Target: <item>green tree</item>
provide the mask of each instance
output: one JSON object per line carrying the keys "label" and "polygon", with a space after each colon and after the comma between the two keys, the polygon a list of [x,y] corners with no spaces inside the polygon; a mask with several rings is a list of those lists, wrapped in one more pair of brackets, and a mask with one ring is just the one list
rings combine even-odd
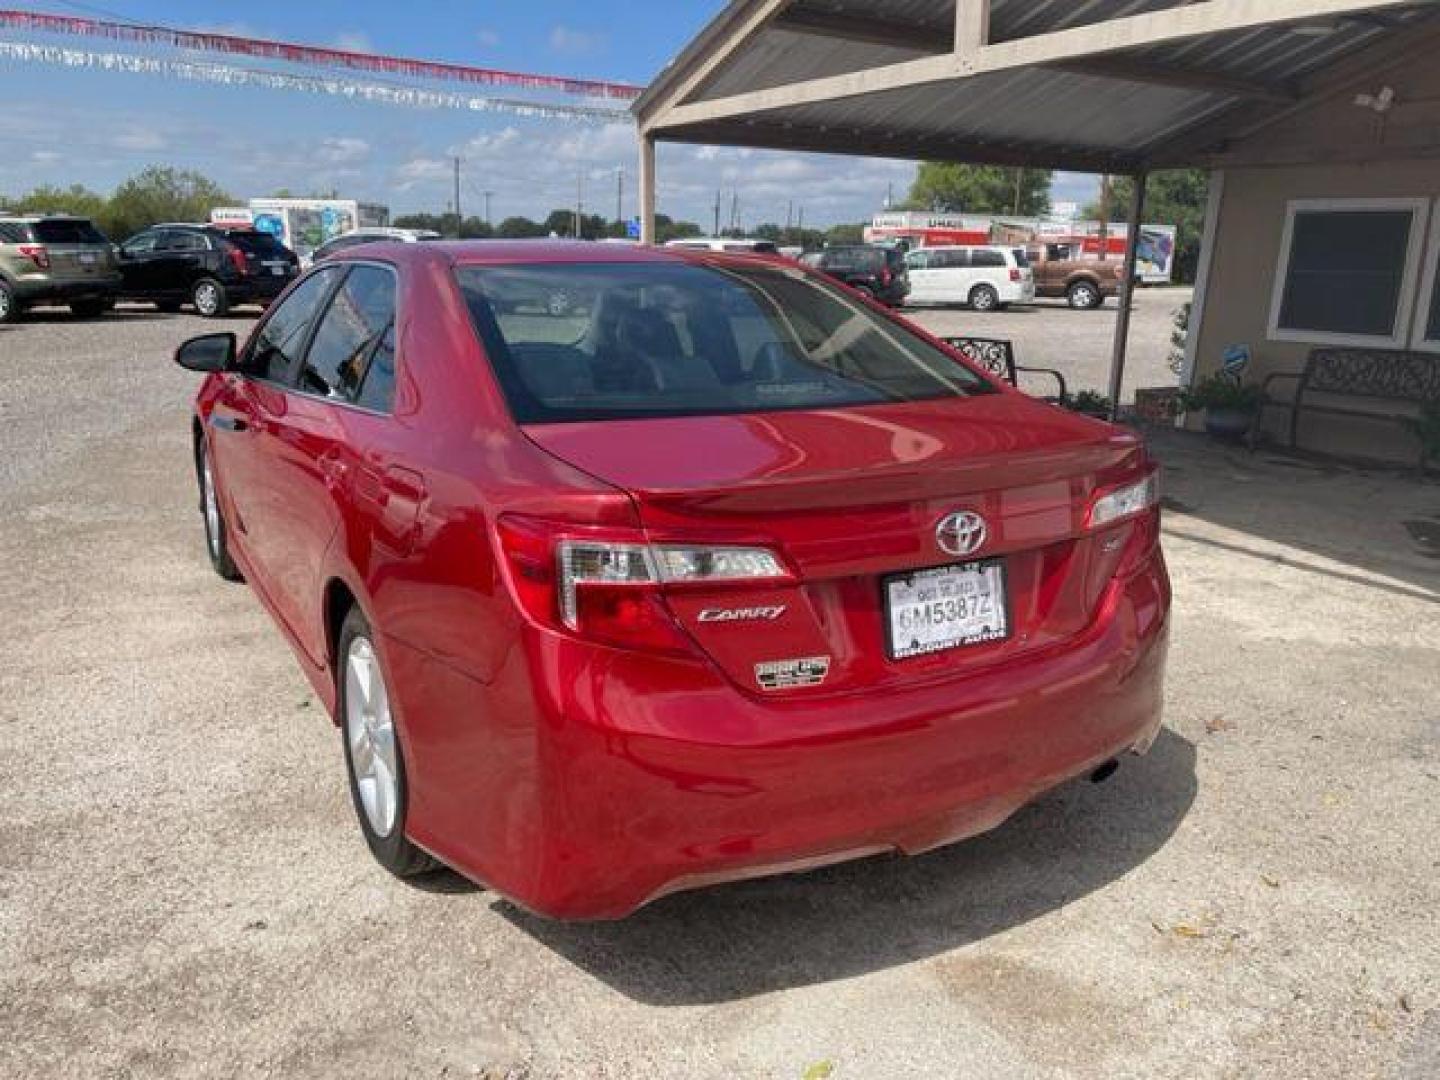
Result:
{"label": "green tree", "polygon": [[214,182],[198,172],[162,166],[150,166],[125,181],[117,188],[98,218],[100,226],[113,240],[122,240],[142,228],[163,221],[188,222],[206,222],[211,208],[235,202],[233,198]]}
{"label": "green tree", "polygon": [[62,212],[95,219],[99,218],[105,209],[107,201],[105,197],[79,184],[75,184],[63,189],[52,185],[41,185],[12,203],[12,209],[17,212],[28,213]]}
{"label": "green tree", "polygon": [[541,224],[523,216],[512,216],[504,219],[495,230],[495,235],[502,238],[511,239],[543,237],[548,234],[546,228]]}
{"label": "green tree", "polygon": [[864,226],[860,224],[837,224],[824,231],[824,242],[831,244],[842,244],[861,243],[863,240]]}
{"label": "green tree", "polygon": [[1038,216],[1049,212],[1053,173],[1048,170],[936,162],[921,163],[906,203],[907,208],[953,212],[1016,214],[1022,216]]}
{"label": "green tree", "polygon": [[[1180,283],[1193,283],[1197,270],[1209,189],[1208,173],[1202,169],[1182,169],[1157,172],[1149,176],[1143,217],[1147,222],[1177,226],[1174,279]],[[1134,179],[1127,176],[1112,177],[1110,221],[1124,217],[1134,195]],[[1104,210],[1097,202],[1086,208],[1086,216],[1101,218]]]}
{"label": "green tree", "polygon": [[656,243],[663,244],[671,240],[691,238],[702,235],[702,231],[699,225],[693,222],[673,219],[667,215],[656,213],[655,220]]}

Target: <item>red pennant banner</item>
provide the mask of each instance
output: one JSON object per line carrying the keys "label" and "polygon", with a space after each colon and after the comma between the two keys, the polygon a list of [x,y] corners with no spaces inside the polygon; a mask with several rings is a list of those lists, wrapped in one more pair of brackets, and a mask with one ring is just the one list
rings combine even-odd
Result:
{"label": "red pennant banner", "polygon": [[481,85],[552,91],[615,100],[634,100],[642,88],[629,84],[556,76],[523,73],[229,35],[0,8],[0,27],[29,32],[95,37],[315,65]]}

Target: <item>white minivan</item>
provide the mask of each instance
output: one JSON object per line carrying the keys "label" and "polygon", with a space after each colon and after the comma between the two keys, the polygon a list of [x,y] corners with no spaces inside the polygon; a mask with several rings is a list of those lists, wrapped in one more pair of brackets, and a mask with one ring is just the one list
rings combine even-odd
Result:
{"label": "white minivan", "polygon": [[949,246],[921,248],[907,253],[906,260],[910,286],[907,304],[966,305],[979,312],[995,311],[1013,303],[1031,303],[1035,298],[1034,276],[1024,249],[997,246]]}

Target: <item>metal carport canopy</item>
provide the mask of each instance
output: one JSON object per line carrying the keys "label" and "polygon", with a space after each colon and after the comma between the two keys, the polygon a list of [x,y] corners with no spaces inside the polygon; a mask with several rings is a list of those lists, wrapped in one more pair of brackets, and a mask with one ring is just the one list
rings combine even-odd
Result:
{"label": "metal carport canopy", "polygon": [[[733,0],[632,106],[640,129],[642,237],[653,243],[655,203],[654,149],[656,140],[1142,175],[1153,168],[1205,163],[1206,155],[1295,112],[1306,103],[1356,86],[1384,64],[1437,43],[1429,28],[1417,37],[1417,24],[1440,12],[1438,0],[869,0]],[[1111,396],[1118,406],[1129,315],[1128,294],[1118,320]],[[1136,184],[1127,259],[1132,278],[1144,184]]]}

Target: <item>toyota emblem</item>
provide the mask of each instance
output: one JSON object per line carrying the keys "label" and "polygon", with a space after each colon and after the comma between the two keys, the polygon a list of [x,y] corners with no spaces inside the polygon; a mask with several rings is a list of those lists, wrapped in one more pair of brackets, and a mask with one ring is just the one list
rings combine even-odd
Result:
{"label": "toyota emblem", "polygon": [[979,514],[969,511],[960,511],[944,516],[936,526],[936,539],[940,548],[947,553],[959,557],[968,556],[980,550],[986,542],[988,531],[986,522]]}

